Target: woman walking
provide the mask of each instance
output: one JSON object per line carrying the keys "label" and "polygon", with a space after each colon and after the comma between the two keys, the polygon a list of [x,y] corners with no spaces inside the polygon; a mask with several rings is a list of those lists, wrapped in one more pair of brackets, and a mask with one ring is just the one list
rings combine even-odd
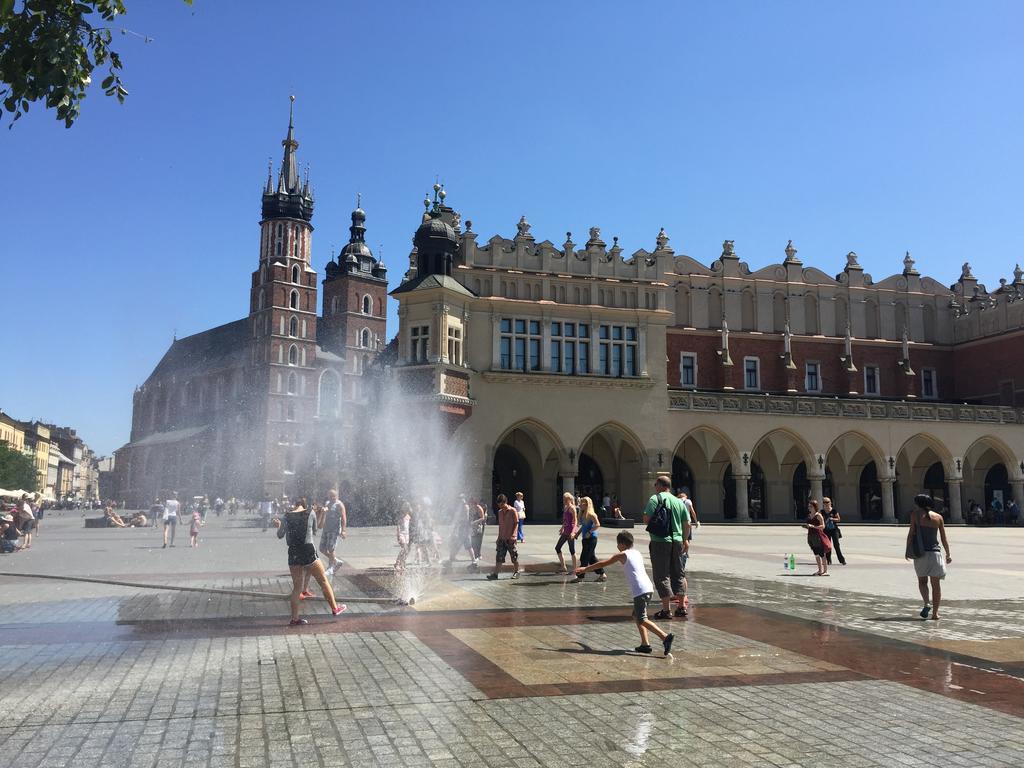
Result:
{"label": "woman walking", "polygon": [[[931,619],[938,620],[941,597],[941,582],[946,576],[946,565],[952,563],[942,515],[934,511],[934,503],[932,498],[924,493],[914,497],[915,508],[911,515],[910,526],[907,539],[906,554],[907,559],[913,559],[923,606],[919,614],[923,620],[931,613]],[[929,580],[931,587],[931,599],[929,602]],[[943,559],[942,549],[946,551]],[[939,544],[941,538],[941,549]]]}
{"label": "woman walking", "polygon": [[831,547],[831,542],[826,532],[824,519],[818,509],[818,502],[814,499],[810,499],[807,506],[808,512],[807,521],[801,526],[808,530],[807,537],[808,544],[815,557],[818,570],[814,575],[819,576],[828,576],[828,565],[827,554]]}
{"label": "woman walking", "polygon": [[304,578],[307,572],[316,580],[331,609],[332,615],[336,616],[343,612],[347,607],[336,602],[332,589],[319,559],[313,542],[316,531],[316,522],[315,513],[306,508],[305,499],[298,499],[291,511],[285,514],[283,520],[275,519],[274,524],[278,529],[277,538],[286,538],[288,546],[288,564],[293,584],[290,598],[291,616],[290,625],[295,626],[308,624],[307,620],[299,617],[299,608],[304,587]]}
{"label": "woman walking", "polygon": [[839,526],[840,520],[840,516],[838,512],[833,506],[831,499],[825,496],[822,501],[823,505],[823,515],[825,522],[825,532],[829,537],[833,548],[827,552],[827,558],[828,564],[832,565],[832,558],[833,550],[840,565],[846,565],[846,561],[839,542],[842,537],[842,532]]}
{"label": "woman walking", "polygon": [[[577,534],[582,540],[582,550],[579,567],[586,568],[596,563],[597,530],[601,527],[600,520],[594,508],[594,504],[590,497],[581,497],[580,516],[580,526]],[[603,568],[598,568],[593,571],[598,574],[597,581],[602,582],[608,580]],[[573,579],[571,583],[583,582],[583,576],[581,575]]]}
{"label": "woman walking", "polygon": [[578,520],[577,511],[572,494],[567,492],[563,494],[563,512],[562,523],[559,533],[559,538],[555,547],[560,567],[559,574],[568,575],[562,549],[567,543],[572,559],[572,569],[574,573],[578,565],[575,547],[575,539],[578,527]]}
{"label": "woman walking", "polygon": [[482,555],[482,546],[486,524],[486,512],[483,506],[477,498],[471,498],[469,505],[469,512],[471,536],[472,562],[469,568],[474,571],[478,570],[479,566],[479,561]]}
{"label": "woman walking", "polygon": [[399,514],[396,523],[396,539],[400,550],[394,565],[394,570],[400,572],[405,570],[406,562],[410,549],[410,535],[412,519],[412,506],[407,502],[402,502]]}

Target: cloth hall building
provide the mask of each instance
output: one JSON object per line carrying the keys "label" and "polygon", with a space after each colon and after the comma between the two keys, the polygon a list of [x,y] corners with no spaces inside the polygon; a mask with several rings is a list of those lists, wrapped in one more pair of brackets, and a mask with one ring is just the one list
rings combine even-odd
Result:
{"label": "cloth hall building", "polygon": [[483,242],[436,189],[418,230],[404,282],[391,293],[401,304],[395,372],[417,396],[430,398],[451,422],[455,438],[470,448],[469,490],[491,499],[499,492],[524,491],[529,518],[552,521],[559,513],[561,492],[618,497],[625,514],[637,516],[657,474],[671,474],[675,487],[688,487],[703,520],[802,520],[808,498],[830,495],[846,520],[894,521],[905,514],[915,493],[930,492],[953,521],[960,521],[970,498],[984,505],[1024,495],[1024,275],[1019,267],[992,292],[977,282],[968,263],[951,287],[920,274],[908,252],[898,272],[875,282],[850,252],[837,276],[803,263],[790,241],[780,262],[752,271],[728,240],[710,265],[674,252],[663,229],[651,249],[625,256],[615,237],[610,248],[595,226],[584,243],[536,241],[524,216],[511,240],[497,235]]}
{"label": "cloth hall building", "polygon": [[340,482],[373,407],[365,373],[383,366],[422,407],[440,412],[470,461],[464,491],[491,500],[500,492],[524,491],[531,520],[556,520],[562,491],[618,498],[626,515],[637,516],[657,473],[671,473],[675,487],[688,487],[703,520],[791,520],[802,517],[806,498],[830,495],[845,520],[897,520],[918,491],[934,495],[953,521],[961,520],[969,499],[984,504],[1024,496],[1024,276],[1020,267],[991,291],[977,281],[967,263],[952,286],[921,275],[909,253],[891,275],[875,282],[850,252],[837,275],[802,262],[791,242],[776,263],[752,271],[729,240],[710,263],[675,253],[663,229],[651,247],[626,256],[616,237],[609,246],[594,226],[583,243],[537,241],[523,216],[511,236],[482,240],[436,185],[414,236],[408,271],[390,294],[399,304],[399,329],[384,355],[387,272],[365,244],[365,212],[353,211],[349,242],[320,278],[312,260],[313,193],[298,172],[294,127],[290,120],[279,173],[268,177],[261,198],[260,238],[250,279],[248,316],[174,342],[134,397],[131,439],[116,456],[119,497],[141,506],[163,491],[228,496],[316,494]]}

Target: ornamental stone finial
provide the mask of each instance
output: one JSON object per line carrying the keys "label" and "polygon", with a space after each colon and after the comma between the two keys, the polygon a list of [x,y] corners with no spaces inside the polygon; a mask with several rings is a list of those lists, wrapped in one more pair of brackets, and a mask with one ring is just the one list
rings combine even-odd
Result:
{"label": "ornamental stone finial", "polygon": [[857,255],[854,251],[850,251],[846,256],[847,264],[847,268],[860,268]]}
{"label": "ornamental stone finial", "polygon": [[722,252],[721,257],[735,257],[734,246],[734,240],[723,240]]}
{"label": "ornamental stone finial", "polygon": [[975,279],[972,273],[971,268],[969,262],[965,262],[962,266],[961,280],[971,280]]}
{"label": "ornamental stone finial", "polygon": [[1017,284],[1024,282],[1024,271],[1017,263],[1013,272],[1014,278],[1014,283]]}
{"label": "ornamental stone finial", "polygon": [[797,249],[793,246],[793,242],[790,238],[785,249],[786,261],[791,262],[796,261]]}
{"label": "ornamental stone finial", "polygon": [[658,234],[656,238],[656,246],[658,250],[664,249],[669,243],[669,238],[666,233],[664,227],[661,227]]}
{"label": "ornamental stone finial", "polygon": [[904,267],[904,275],[916,274],[917,272],[915,268],[915,260],[911,256],[910,252],[906,251],[903,261]]}
{"label": "ornamental stone finial", "polygon": [[531,226],[523,214],[517,224],[517,232],[518,236],[523,237],[529,236]]}

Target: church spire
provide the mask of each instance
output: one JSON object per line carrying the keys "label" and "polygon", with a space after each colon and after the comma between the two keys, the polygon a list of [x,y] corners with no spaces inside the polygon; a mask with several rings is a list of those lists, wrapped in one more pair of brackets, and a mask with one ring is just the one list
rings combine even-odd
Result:
{"label": "church spire", "polygon": [[313,200],[308,174],[304,180],[300,178],[296,153],[299,143],[295,138],[294,117],[294,108],[295,96],[291,95],[290,100],[289,120],[286,138],[282,141],[283,155],[276,186],[272,187],[270,175],[263,193],[263,218],[299,218],[308,221],[312,218]]}

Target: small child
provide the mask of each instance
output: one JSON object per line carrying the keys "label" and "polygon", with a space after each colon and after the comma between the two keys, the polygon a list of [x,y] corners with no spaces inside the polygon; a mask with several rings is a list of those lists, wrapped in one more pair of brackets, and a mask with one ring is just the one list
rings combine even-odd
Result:
{"label": "small child", "polygon": [[616,563],[622,563],[633,600],[633,614],[641,639],[641,645],[635,648],[636,653],[651,654],[652,650],[649,640],[648,631],[652,632],[662,640],[665,657],[670,657],[674,635],[665,632],[653,622],[648,619],[647,609],[655,589],[646,571],[642,554],[633,548],[634,540],[632,534],[627,531],[620,531],[616,539],[619,553],[603,561],[584,567],[577,568],[575,573],[578,578],[588,571],[607,568]]}
{"label": "small child", "polygon": [[200,512],[197,510],[193,512],[190,530],[190,543],[191,547],[198,547],[198,538],[202,521]]}

